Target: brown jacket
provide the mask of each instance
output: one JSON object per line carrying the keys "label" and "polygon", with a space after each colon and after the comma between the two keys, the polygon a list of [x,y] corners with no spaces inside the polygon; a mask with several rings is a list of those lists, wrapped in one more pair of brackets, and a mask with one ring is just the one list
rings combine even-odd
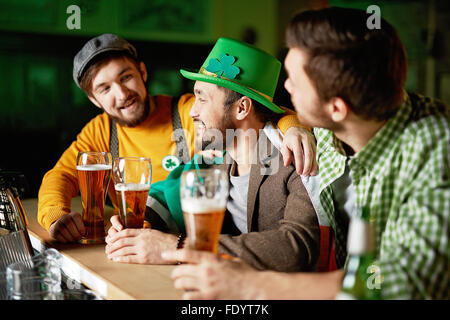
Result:
{"label": "brown jacket", "polygon": [[[268,142],[272,148],[266,149],[273,152],[266,157],[258,157],[259,161],[251,166],[247,202],[247,223],[248,233],[241,234],[233,222],[230,213],[226,214],[219,245],[219,251],[242,259],[257,269],[268,269],[287,272],[312,270],[317,261],[319,253],[320,232],[317,217],[309,197],[300,177],[293,166],[284,167],[281,154]],[[276,167],[270,161],[278,161],[278,171],[270,176],[270,166]],[[215,166],[230,172],[230,162],[225,161],[225,164]]]}
{"label": "brown jacket", "polygon": [[[319,251],[320,234],[318,220],[312,204],[300,177],[295,171],[294,166],[284,167],[281,154],[270,142],[262,131],[259,141],[267,141],[267,154],[258,157],[258,161],[251,166],[247,202],[247,221],[248,233],[242,234],[234,224],[230,212],[226,212],[219,245],[219,252],[240,258],[255,268],[260,270],[267,269],[286,272],[303,271],[313,270],[317,262]],[[168,228],[152,209],[149,220],[153,227],[167,231]],[[233,160],[227,155],[223,164],[210,166],[222,169],[229,173]],[[164,228],[159,227],[161,222],[164,224]]]}

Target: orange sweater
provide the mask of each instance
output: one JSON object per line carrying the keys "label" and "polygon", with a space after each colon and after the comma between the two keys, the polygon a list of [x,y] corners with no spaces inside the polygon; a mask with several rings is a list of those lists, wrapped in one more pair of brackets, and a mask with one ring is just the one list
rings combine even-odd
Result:
{"label": "orange sweater", "polygon": [[[92,119],[82,130],[70,147],[66,150],[53,168],[45,174],[38,194],[38,221],[47,231],[52,223],[66,213],[70,212],[71,199],[77,196],[79,191],[76,169],[76,159],[79,151],[110,151],[109,145],[110,133],[110,122],[107,114],[103,113]],[[166,155],[176,155],[176,142],[172,140],[173,129],[171,111],[171,97],[160,95],[153,97],[156,107],[145,121],[137,127],[133,128],[123,127],[117,124],[117,132],[119,144],[119,156],[133,156],[150,157],[152,164],[152,183],[166,179],[169,172],[162,168],[162,160]],[[191,94],[185,94],[179,99],[178,106],[181,121],[185,134],[191,157],[193,156],[194,146],[194,122],[189,116],[189,112],[196,98]],[[283,133],[291,126],[299,126],[295,113],[287,109],[286,115],[278,121],[278,126]],[[110,182],[108,193],[114,205],[116,205],[114,187]]]}

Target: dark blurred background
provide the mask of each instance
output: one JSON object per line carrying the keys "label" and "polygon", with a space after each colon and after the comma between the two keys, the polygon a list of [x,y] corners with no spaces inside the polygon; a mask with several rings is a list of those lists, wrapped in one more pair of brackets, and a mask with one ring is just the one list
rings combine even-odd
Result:
{"label": "dark blurred background", "polygon": [[[178,71],[181,67],[199,68],[218,37],[225,36],[240,39],[256,45],[283,60],[286,53],[284,41],[284,30],[292,15],[301,10],[331,6],[353,7],[365,10],[371,5],[378,5],[382,16],[396,27],[407,50],[409,66],[406,88],[450,103],[450,30],[450,0],[395,0],[373,1],[331,0],[87,0],[0,0],[0,169],[20,171],[25,174],[29,184],[29,189],[25,197],[36,197],[43,175],[52,168],[64,150],[69,146],[83,126],[93,117],[99,113],[99,109],[93,106],[72,80],[72,58],[87,40],[102,33],[117,33],[135,45],[150,73],[149,89],[151,94],[178,95],[192,90],[192,83],[181,77]],[[291,108],[291,103],[283,85],[285,74],[283,69],[274,101]],[[66,10],[73,4],[80,8],[80,29],[69,29],[67,23],[74,12]]]}

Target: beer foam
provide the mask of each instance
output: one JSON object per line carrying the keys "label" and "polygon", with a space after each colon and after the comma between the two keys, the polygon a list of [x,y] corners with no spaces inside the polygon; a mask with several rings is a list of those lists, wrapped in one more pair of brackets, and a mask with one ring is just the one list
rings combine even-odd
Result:
{"label": "beer foam", "polygon": [[115,185],[115,190],[118,191],[147,191],[150,189],[150,185],[149,184],[145,184],[127,183],[129,184],[123,183],[119,183]]}
{"label": "beer foam", "polygon": [[226,200],[204,198],[196,199],[189,198],[191,199],[181,199],[182,211],[186,212],[198,214],[205,213],[209,213],[213,211],[219,211],[223,210],[226,206]]}
{"label": "beer foam", "polygon": [[82,171],[95,171],[106,170],[110,170],[112,169],[112,165],[102,164],[91,164],[87,165],[77,165],[76,169]]}

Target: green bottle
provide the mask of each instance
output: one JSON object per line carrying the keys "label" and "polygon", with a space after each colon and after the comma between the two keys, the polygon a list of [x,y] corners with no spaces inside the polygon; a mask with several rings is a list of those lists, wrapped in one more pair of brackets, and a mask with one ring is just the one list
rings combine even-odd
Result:
{"label": "green bottle", "polygon": [[380,270],[375,261],[375,240],[373,230],[369,220],[369,211],[367,207],[358,210],[357,216],[351,219],[348,236],[347,247],[349,255],[345,270],[345,274],[342,283],[341,291],[336,296],[336,300],[376,300],[381,299],[381,277]]}

